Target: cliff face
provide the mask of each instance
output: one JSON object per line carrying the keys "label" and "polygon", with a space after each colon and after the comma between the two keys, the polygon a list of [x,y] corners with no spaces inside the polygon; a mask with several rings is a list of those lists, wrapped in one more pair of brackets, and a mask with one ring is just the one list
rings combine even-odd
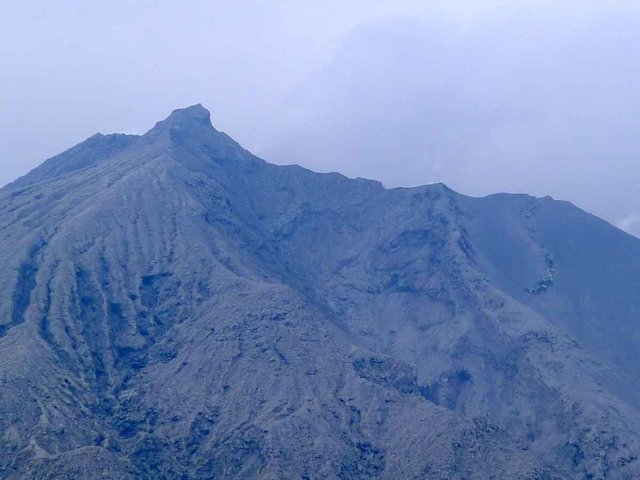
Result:
{"label": "cliff face", "polygon": [[198,106],[176,111],[143,136],[98,135],[60,155],[0,191],[0,473],[3,478],[343,478],[640,478],[640,413],[639,406],[640,241],[566,203],[520,195],[500,195],[479,199],[462,196],[442,185],[387,190],[376,182],[271,165],[251,155],[226,135],[213,129],[205,108]]}

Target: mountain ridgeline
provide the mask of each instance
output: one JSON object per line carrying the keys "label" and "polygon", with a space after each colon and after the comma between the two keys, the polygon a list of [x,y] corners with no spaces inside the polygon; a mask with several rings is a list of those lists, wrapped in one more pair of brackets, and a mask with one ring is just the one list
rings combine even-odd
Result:
{"label": "mountain ridgeline", "polygon": [[0,478],[247,479],[640,479],[640,241],[566,202],[523,195],[463,196],[440,184],[414,188],[384,189],[379,182],[266,163],[211,126],[208,110],[199,105],[175,111],[143,136],[97,135],[44,163],[0,192]]}

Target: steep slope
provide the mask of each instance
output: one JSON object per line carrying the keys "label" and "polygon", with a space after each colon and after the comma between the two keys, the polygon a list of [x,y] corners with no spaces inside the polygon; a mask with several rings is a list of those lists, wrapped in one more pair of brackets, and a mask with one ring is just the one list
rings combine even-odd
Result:
{"label": "steep slope", "polygon": [[533,308],[555,324],[559,325],[620,368],[632,374],[636,382],[640,379],[640,330],[638,326],[640,315],[640,251],[638,239],[612,227],[604,221],[582,211],[569,203],[523,196],[496,195],[482,199],[465,199],[464,203],[474,217],[473,234],[484,258],[480,260],[491,279],[501,289]]}
{"label": "steep slope", "polygon": [[[634,478],[640,476],[640,416],[633,368],[621,368],[626,358],[637,359],[638,342],[624,332],[636,333],[640,243],[562,203],[513,195],[470,200],[440,185],[387,191],[378,182],[312,173],[299,167],[275,167],[253,156],[210,124],[209,113],[199,105],[176,111],[142,137],[93,137],[0,191],[0,332],[0,470],[6,478],[409,478]],[[604,279],[616,278],[617,288],[606,289],[583,270],[603,265]],[[620,338],[630,350],[625,358],[615,348]],[[602,327],[604,335],[590,334],[588,325]],[[598,298],[585,307],[583,295]],[[603,237],[611,247],[597,249]],[[586,268],[583,257],[597,258]]]}

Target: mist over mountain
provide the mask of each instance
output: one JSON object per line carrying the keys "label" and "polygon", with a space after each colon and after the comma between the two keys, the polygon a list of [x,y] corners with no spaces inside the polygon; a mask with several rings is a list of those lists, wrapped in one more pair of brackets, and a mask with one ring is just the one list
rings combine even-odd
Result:
{"label": "mist over mountain", "polygon": [[640,240],[566,202],[523,195],[462,196],[441,184],[385,190],[379,182],[311,172],[298,166],[274,166],[256,157],[211,125],[209,111],[197,105],[176,111],[142,136],[98,134],[48,161],[0,191],[0,474],[1,478],[153,478],[526,479],[640,478]]}

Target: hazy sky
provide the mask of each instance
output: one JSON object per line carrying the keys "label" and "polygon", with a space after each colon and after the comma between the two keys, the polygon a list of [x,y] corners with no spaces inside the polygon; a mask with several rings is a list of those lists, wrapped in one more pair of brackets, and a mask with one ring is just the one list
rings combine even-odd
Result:
{"label": "hazy sky", "polygon": [[640,21],[640,1],[558,1],[445,1],[377,0],[334,1],[150,1],[70,2],[19,1],[0,8],[0,186],[16,178],[46,159],[97,132],[143,133],[174,109],[202,102],[212,113],[213,123],[256,154],[274,163],[296,163],[320,171],[334,171],[381,180],[386,186],[407,186],[442,181],[464,194],[482,195],[500,191],[521,192],[567,199],[640,237]]}

